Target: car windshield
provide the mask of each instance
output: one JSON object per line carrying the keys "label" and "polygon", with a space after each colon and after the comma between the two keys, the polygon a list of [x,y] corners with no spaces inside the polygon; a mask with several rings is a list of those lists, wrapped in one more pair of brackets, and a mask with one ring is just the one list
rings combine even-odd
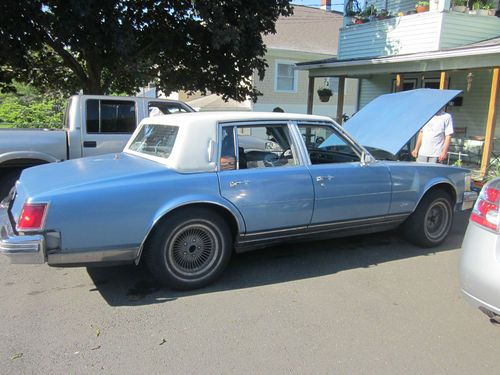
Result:
{"label": "car windshield", "polygon": [[176,139],[179,127],[153,124],[144,124],[137,135],[130,144],[129,150],[145,154],[163,158],[168,158],[170,155]]}

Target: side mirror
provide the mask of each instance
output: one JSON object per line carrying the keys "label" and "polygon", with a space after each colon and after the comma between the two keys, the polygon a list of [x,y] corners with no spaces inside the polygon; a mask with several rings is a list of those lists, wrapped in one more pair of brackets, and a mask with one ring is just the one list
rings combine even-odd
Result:
{"label": "side mirror", "polygon": [[363,151],[361,155],[361,163],[360,161],[361,166],[366,166],[374,162],[375,160],[372,156],[364,151]]}

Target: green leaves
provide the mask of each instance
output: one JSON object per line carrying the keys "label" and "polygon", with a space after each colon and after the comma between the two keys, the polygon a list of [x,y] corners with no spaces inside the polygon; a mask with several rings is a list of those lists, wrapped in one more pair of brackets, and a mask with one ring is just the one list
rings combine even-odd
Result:
{"label": "green leaves", "polygon": [[290,15],[292,10],[288,0],[134,0],[28,0],[22,1],[4,0],[0,6],[5,21],[0,26],[0,88],[6,89],[13,79],[34,84],[44,90],[73,94],[82,89],[85,93],[100,94],[114,92],[133,94],[150,82],[166,93],[178,90],[198,90],[221,94],[227,98],[242,100],[248,95],[255,100],[257,94],[250,79],[255,71],[259,77],[263,76],[266,64],[263,58],[265,51],[261,35],[275,32],[274,24],[279,15]]}

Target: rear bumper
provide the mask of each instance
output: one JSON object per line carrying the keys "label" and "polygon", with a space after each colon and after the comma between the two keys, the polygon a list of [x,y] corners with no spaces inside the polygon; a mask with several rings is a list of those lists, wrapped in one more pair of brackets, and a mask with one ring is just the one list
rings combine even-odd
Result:
{"label": "rear bumper", "polygon": [[18,235],[14,230],[8,213],[9,201],[6,199],[0,203],[0,254],[7,256],[12,264],[41,264],[45,262],[45,241],[44,236],[40,234],[30,235]]}
{"label": "rear bumper", "polygon": [[462,210],[466,210],[471,209],[474,205],[475,202],[478,197],[478,193],[474,191],[466,191],[468,192],[464,192],[463,196],[462,205]]}

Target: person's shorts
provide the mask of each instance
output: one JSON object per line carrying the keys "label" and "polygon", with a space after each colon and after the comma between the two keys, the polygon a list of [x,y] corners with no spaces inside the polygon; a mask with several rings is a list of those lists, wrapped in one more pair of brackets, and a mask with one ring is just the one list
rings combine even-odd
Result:
{"label": "person's shorts", "polygon": [[417,162],[437,163],[438,163],[438,157],[431,157],[420,155],[418,155],[417,160]]}

